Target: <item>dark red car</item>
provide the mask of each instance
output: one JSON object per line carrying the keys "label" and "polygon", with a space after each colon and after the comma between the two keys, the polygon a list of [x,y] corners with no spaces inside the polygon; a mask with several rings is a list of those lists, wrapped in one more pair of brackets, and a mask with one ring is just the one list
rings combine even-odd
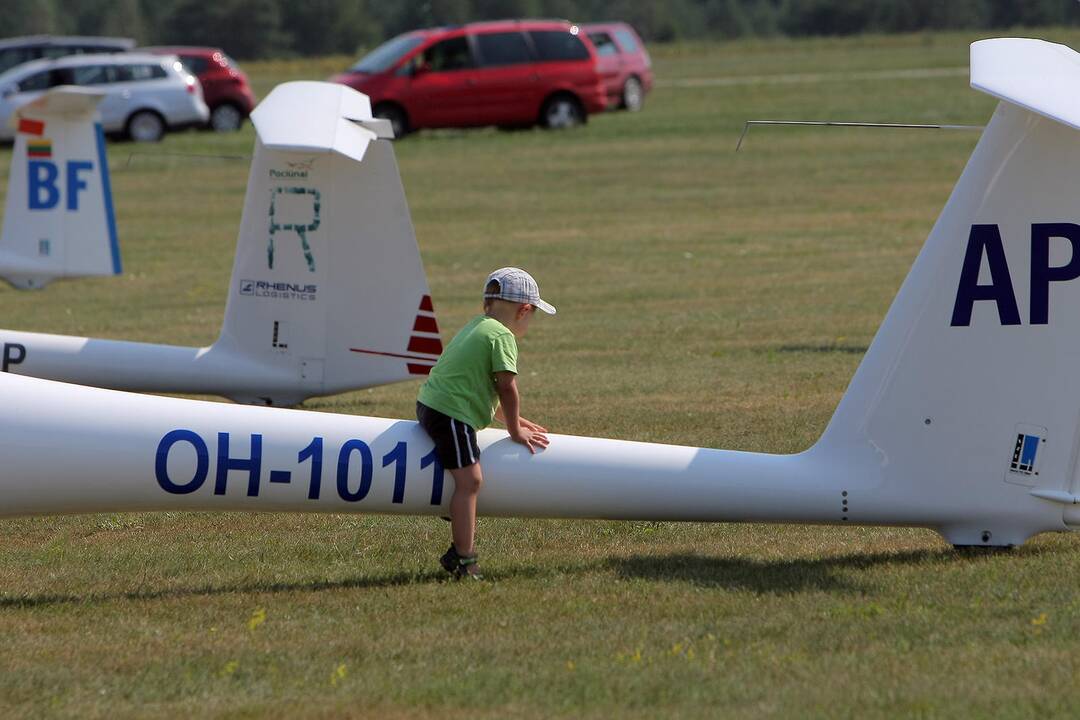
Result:
{"label": "dark red car", "polygon": [[609,105],[612,109],[640,110],[643,106],[645,96],[653,87],[653,75],[650,58],[640,38],[630,25],[620,22],[583,24],[581,27],[595,47],[598,58],[598,67],[606,89]]}
{"label": "dark red car", "polygon": [[208,126],[217,131],[233,131],[239,129],[256,104],[247,76],[221,48],[182,46],[145,47],[141,50],[158,54],[177,55],[188,71],[198,78],[202,87],[205,101],[210,110]]}
{"label": "dark red car", "polygon": [[400,35],[379,46],[345,72],[330,78],[365,93],[371,98],[374,114],[392,121],[396,137],[421,128],[486,126],[518,127],[539,124],[549,128],[573,126],[585,122],[588,114],[604,110],[607,98],[596,67],[596,53],[577,26],[564,21],[514,20],[419,30]]}

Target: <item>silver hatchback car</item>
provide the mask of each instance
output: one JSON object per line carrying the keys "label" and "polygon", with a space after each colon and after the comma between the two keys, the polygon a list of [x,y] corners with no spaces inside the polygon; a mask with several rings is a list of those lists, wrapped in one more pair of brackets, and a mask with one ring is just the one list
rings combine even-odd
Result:
{"label": "silver hatchback car", "polygon": [[8,125],[8,120],[16,108],[34,99],[51,87],[69,85],[91,87],[105,92],[106,96],[99,106],[104,132],[122,134],[136,141],[158,141],[167,130],[206,124],[209,113],[199,81],[185,69],[176,56],[128,53],[117,54],[78,55],[24,63],[0,75],[0,140],[11,140],[14,132]]}

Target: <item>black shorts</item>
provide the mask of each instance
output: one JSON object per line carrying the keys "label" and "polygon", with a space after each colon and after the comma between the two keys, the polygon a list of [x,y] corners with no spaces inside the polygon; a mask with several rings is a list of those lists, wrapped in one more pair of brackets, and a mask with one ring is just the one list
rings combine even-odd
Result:
{"label": "black shorts", "polygon": [[467,467],[479,461],[480,451],[477,442],[475,429],[466,423],[448,416],[417,401],[416,411],[419,424],[428,434],[434,442],[437,456],[442,467],[449,470]]}

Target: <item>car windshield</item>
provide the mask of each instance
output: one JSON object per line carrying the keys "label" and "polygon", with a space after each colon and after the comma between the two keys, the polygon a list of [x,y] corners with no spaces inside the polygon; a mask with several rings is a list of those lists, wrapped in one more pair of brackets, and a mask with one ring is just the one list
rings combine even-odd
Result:
{"label": "car windshield", "polygon": [[201,56],[186,55],[179,56],[180,61],[189,73],[197,76],[206,72],[208,67],[208,62],[206,58]]}
{"label": "car windshield", "polygon": [[384,43],[362,58],[349,69],[354,72],[375,73],[383,72],[397,63],[400,59],[419,45],[423,40],[422,36],[414,35],[401,35]]}

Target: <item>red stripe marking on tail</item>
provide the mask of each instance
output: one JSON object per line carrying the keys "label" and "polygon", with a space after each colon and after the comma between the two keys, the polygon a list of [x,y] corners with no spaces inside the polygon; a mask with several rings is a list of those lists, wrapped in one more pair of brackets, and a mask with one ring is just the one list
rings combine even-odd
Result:
{"label": "red stripe marking on tail", "polygon": [[433,366],[423,365],[411,363],[407,363],[407,368],[409,373],[415,375],[429,375]]}
{"label": "red stripe marking on tail", "polygon": [[422,298],[419,308],[421,310],[429,311],[433,312],[433,304],[430,296],[425,294]]}
{"label": "red stripe marking on tail", "polygon": [[417,352],[426,354],[437,355],[442,352],[443,347],[440,339],[414,336],[410,340],[407,349],[410,352]]}
{"label": "red stripe marking on tail", "polygon": [[435,318],[426,316],[418,315],[416,318],[413,328],[413,332],[419,332],[438,333],[438,326]]}
{"label": "red stripe marking on tail", "polygon": [[18,132],[26,134],[39,136],[43,135],[45,128],[45,123],[42,121],[25,118],[20,118],[18,125]]}

